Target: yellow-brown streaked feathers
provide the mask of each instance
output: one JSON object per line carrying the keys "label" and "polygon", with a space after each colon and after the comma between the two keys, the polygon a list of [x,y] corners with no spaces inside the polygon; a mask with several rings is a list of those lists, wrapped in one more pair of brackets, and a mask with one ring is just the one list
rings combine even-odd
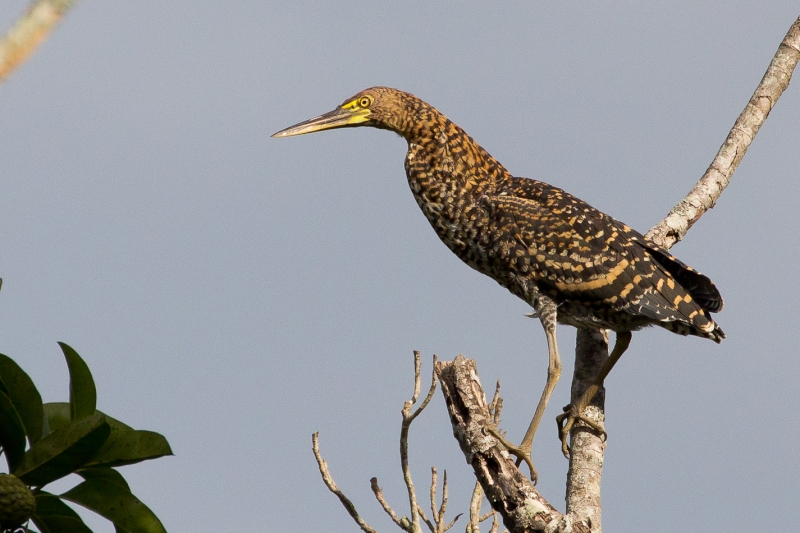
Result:
{"label": "yellow-brown streaked feathers", "polygon": [[655,324],[676,332],[719,340],[725,336],[708,314],[722,310],[722,299],[712,281],[646,240],[641,234],[564,191],[540,181],[513,176],[463,130],[430,105],[408,93],[385,87],[370,87],[349,98],[332,111],[280,131],[275,136],[290,136],[334,128],[368,126],[395,131],[409,141],[405,164],[408,183],[420,208],[442,241],[467,264],[490,277],[533,306],[540,293],[557,303],[559,322],[585,327],[629,331]]}
{"label": "yellow-brown streaked feathers", "polygon": [[559,320],[576,326],[603,327],[617,331],[635,330],[650,324],[659,325],[677,333],[695,335],[720,341],[725,335],[707,314],[722,309],[722,298],[710,280],[646,240],[641,234],[562,190],[539,181],[513,177],[499,194],[483,198],[496,239],[503,243],[492,258],[494,276],[526,277],[559,304]]}

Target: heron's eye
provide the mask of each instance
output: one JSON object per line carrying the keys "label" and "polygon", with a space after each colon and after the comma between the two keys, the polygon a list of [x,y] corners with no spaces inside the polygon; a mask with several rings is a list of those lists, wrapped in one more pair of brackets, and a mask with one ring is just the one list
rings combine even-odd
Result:
{"label": "heron's eye", "polygon": [[364,96],[360,98],[359,102],[359,106],[363,108],[368,108],[371,104],[373,101],[372,97],[366,96]]}

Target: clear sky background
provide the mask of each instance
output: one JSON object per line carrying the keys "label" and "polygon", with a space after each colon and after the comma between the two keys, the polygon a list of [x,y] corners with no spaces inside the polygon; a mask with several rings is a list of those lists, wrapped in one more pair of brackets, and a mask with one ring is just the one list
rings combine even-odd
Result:
{"label": "clear sky background", "polygon": [[[798,11],[797,3],[771,0],[699,2],[518,2],[491,8],[479,2],[334,3],[297,1],[83,2],[76,7],[38,53],[0,88],[0,277],[0,349],[27,369],[48,402],[67,400],[68,373],[56,341],[68,342],[87,360],[98,384],[98,408],[134,426],[166,435],[176,456],[122,469],[135,491],[172,531],[357,531],[354,523],[321,482],[310,448],[312,431],[320,431],[322,451],[336,480],[374,527],[395,530],[368,490],[375,475],[398,512],[407,514],[397,452],[401,406],[412,392],[412,349],[422,350],[427,382],[432,358],[475,357],[486,389],[501,378],[505,405],[502,428],[520,440],[547,376],[546,340],[538,322],[523,317],[530,307],[459,261],[439,242],[408,191],[402,164],[407,145],[396,134],[364,128],[286,139],[269,139],[279,129],[324,112],[365,87],[384,84],[415,93],[460,125],[514,174],[542,179],[563,188],[643,232],[661,219],[701,176],[752,93]],[[602,491],[605,530],[619,532],[792,530],[796,525],[800,471],[800,364],[797,345],[800,230],[800,82],[795,81],[775,107],[717,206],[672,251],[715,281],[726,300],[718,321],[729,337],[720,345],[655,329],[635,334],[629,350],[607,380],[607,450]],[[413,475],[424,498],[432,464],[449,472],[452,513],[467,511],[473,476],[453,436],[440,391],[411,433]],[[575,330],[559,327],[565,369],[532,451],[544,495],[563,511],[567,462],[560,454],[554,418],[568,401]],[[0,24],[6,29],[25,8],[27,0],[0,3]],[[95,531],[113,531],[101,519]]]}

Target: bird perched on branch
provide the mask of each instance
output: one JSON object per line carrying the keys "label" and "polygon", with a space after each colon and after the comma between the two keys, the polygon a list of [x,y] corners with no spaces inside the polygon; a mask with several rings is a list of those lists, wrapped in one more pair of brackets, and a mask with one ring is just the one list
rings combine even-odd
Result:
{"label": "bird perched on branch", "polygon": [[563,453],[568,454],[567,435],[577,419],[602,433],[602,429],[582,414],[612,367],[627,348],[633,331],[655,324],[680,335],[694,335],[719,342],[726,336],[708,314],[722,310],[723,301],[712,281],[647,240],[640,233],[560,189],[540,181],[513,176],[463,130],[430,105],[408,93],[385,87],[373,87],[354,95],[332,111],[277,132],[272,137],[286,137],[336,128],[367,126],[394,131],[408,141],[405,172],[416,201],[441,240],[468,265],[491,278],[533,307],[547,335],[549,362],[546,385],[530,425],[519,447],[502,440],[509,450],[527,463],[535,481],[536,475],[530,456],[533,438],[562,368],[556,338],[556,322],[582,328],[607,329],[617,332],[614,349],[589,390],[557,418]]}

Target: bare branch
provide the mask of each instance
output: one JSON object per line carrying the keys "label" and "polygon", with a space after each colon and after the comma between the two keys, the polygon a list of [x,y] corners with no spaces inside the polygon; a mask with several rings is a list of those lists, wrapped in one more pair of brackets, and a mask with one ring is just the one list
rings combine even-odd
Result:
{"label": "bare branch", "polygon": [[[593,530],[600,530],[602,512],[600,495],[603,460],[606,443],[598,434],[580,423],[571,431],[571,444],[570,463],[567,480],[567,513],[575,516],[576,520],[594,525]],[[582,329],[578,331],[576,345],[576,358],[571,391],[571,402],[576,402],[593,382],[608,355],[608,331],[603,331]],[[605,420],[604,413],[605,390],[602,386],[598,391],[583,414],[602,428]]]}
{"label": "bare branch", "polygon": [[[414,392],[411,399],[405,402],[402,411],[402,418],[400,446],[402,471],[408,494],[411,517],[400,517],[387,502],[375,476],[370,481],[371,489],[380,505],[398,527],[409,533],[421,533],[420,518],[424,521],[432,533],[443,533],[452,526],[457,518],[447,526],[443,525],[444,514],[446,507],[448,490],[446,472],[444,482],[442,507],[436,511],[436,490],[437,480],[436,469],[432,468],[431,507],[433,514],[433,521],[428,520],[418,503],[415,488],[411,476],[408,458],[408,436],[411,423],[425,408],[431,400],[436,388],[438,379],[434,369],[430,389],[420,406],[412,414],[411,409],[419,398],[421,387],[421,367],[419,351],[414,351],[415,374],[414,383]],[[336,486],[328,470],[327,464],[320,455],[318,445],[318,432],[313,437],[313,449],[325,484],[339,499],[364,532],[375,531],[360,518],[353,504]],[[435,367],[437,360],[435,355],[433,361]]]}
{"label": "bare branch", "polygon": [[788,86],[794,69],[800,59],[800,17],[790,28],[772,60],[765,74],[750,100],[736,121],[713,161],[693,189],[670,212],[667,216],[647,233],[646,238],[666,249],[670,248],[684,237],[686,233],[708,209],[712,208],[727,185],[757,133],[781,95]]}
{"label": "bare branch", "polygon": [[498,378],[496,385],[495,392],[492,401],[489,406],[489,411],[493,422],[496,426],[500,423],[500,419],[501,413],[503,406],[503,400],[500,394],[501,382]]}
{"label": "bare branch", "polygon": [[0,43],[0,84],[4,81],[16,68],[26,61],[61,20],[66,11],[75,4],[78,0],[34,0],[25,12],[6,34]]}
{"label": "bare branch", "polygon": [[[446,470],[444,471],[443,484],[442,501],[439,510],[437,518],[437,526],[440,530],[441,533],[450,528],[448,527],[443,527],[445,514],[447,506],[448,498],[448,485],[447,474]],[[459,514],[453,520],[453,524],[458,518]],[[452,527],[452,524],[449,526]]]}
{"label": "bare branch", "polygon": [[326,461],[322,458],[319,450],[318,439],[318,431],[312,435],[312,448],[316,459],[324,482],[328,489],[337,496],[350,515],[365,533],[377,533],[377,531],[367,524],[359,515],[354,505],[338,488],[329,472]]}
{"label": "bare branch", "polygon": [[481,520],[480,513],[481,506],[483,499],[483,491],[480,483],[476,481],[471,499],[469,509],[469,519],[466,528],[466,533],[480,533],[480,528],[479,524]]}
{"label": "bare branch", "polygon": [[381,487],[378,485],[378,481],[376,477],[370,479],[371,489],[379,503],[395,524],[405,530],[409,520],[406,518],[400,519],[385,499],[383,495]]}
{"label": "bare branch", "polygon": [[436,504],[436,490],[438,482],[438,476],[436,467],[431,467],[431,475],[430,498],[430,502],[433,520],[434,520],[437,531],[442,517],[437,513]]}
{"label": "bare branch", "polygon": [[418,350],[413,350],[414,360],[415,375],[414,386],[414,392],[410,401],[410,405],[416,403],[420,393],[421,379],[421,356]]}
{"label": "bare branch", "polygon": [[492,424],[482,387],[479,380],[475,362],[459,355],[453,362],[437,362],[436,371],[440,380],[450,416],[454,434],[465,456],[493,507],[500,512],[507,528],[513,532],[533,531],[550,533],[571,531],[575,533],[590,532],[589,524],[574,520],[573,516],[561,514],[540,495],[528,478],[519,471],[514,460],[498,440],[491,435],[486,428]]}
{"label": "bare branch", "polygon": [[[408,423],[409,425],[427,406],[433,397],[437,383],[437,376],[434,370],[432,374],[431,384],[428,392],[420,407],[412,414],[408,415]],[[415,394],[410,404],[408,404],[410,411],[410,406],[415,402],[419,395],[420,377],[419,352],[415,350]],[[437,356],[434,354],[433,359],[434,368],[437,361]]]}
{"label": "bare branch", "polygon": [[[411,524],[414,531],[420,531],[419,510],[416,493],[410,471],[408,457],[408,435],[410,426],[413,421],[427,406],[432,398],[436,388],[437,378],[435,371],[433,372],[431,385],[428,394],[419,407],[412,414],[411,409],[420,395],[421,368],[419,351],[414,351],[415,367],[415,382],[414,393],[411,400],[405,402],[402,412],[401,436],[400,441],[401,466],[409,500],[409,505],[411,512]],[[437,360],[434,354],[434,367]]]}
{"label": "bare branch", "polygon": [[436,533],[437,529],[436,525],[428,519],[422,507],[418,507],[418,509],[420,516],[422,520],[427,526],[432,533]]}

